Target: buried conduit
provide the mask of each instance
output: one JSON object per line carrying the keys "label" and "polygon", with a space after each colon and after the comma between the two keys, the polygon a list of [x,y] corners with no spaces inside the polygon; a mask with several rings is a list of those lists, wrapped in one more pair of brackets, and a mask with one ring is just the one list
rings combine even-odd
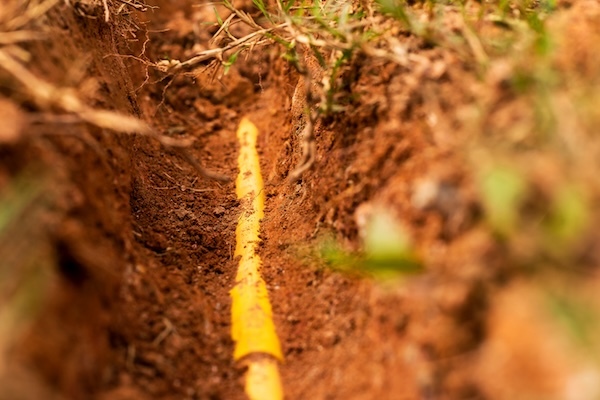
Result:
{"label": "buried conduit", "polygon": [[237,134],[240,145],[240,153],[238,158],[239,172],[236,182],[236,193],[241,205],[241,213],[236,230],[236,245],[235,256],[240,258],[235,284],[231,291],[232,303],[232,337],[235,343],[234,360],[243,362],[247,367],[245,378],[245,392],[251,400],[278,400],[283,398],[283,392],[277,364],[284,360],[272,316],[272,311],[265,282],[260,275],[261,260],[258,254],[260,222],[264,214],[264,202],[265,198],[258,154],[256,148],[258,131],[252,122],[245,118],[240,123]]}

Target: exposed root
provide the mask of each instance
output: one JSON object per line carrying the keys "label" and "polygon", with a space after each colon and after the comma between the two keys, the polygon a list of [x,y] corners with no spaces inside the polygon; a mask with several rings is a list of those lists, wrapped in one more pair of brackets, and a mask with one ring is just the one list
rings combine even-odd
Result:
{"label": "exposed root", "polygon": [[2,48],[0,48],[0,68],[7,72],[26,89],[33,101],[42,109],[59,109],[75,116],[80,120],[102,128],[118,132],[133,134],[137,133],[154,138],[164,146],[178,152],[201,176],[220,181],[231,181],[229,177],[207,170],[200,165],[189,153],[187,149],[193,141],[176,139],[158,133],[150,126],[137,118],[108,110],[95,109],[83,103],[74,90],[58,88],[34,75],[23,64]]}
{"label": "exposed root", "polygon": [[[189,71],[205,61],[212,60],[217,60],[223,64],[226,62],[223,57],[227,52],[234,51],[239,53],[243,50],[247,49],[251,50],[258,46],[269,44],[274,42],[275,32],[288,26],[289,22],[278,24],[268,28],[264,28],[255,21],[250,14],[236,8],[231,4],[223,1],[223,5],[232,13],[222,22],[220,27],[213,37],[213,44],[218,36],[224,33],[230,41],[226,46],[206,50],[185,61],[173,60],[164,60],[157,63],[157,67],[164,72],[173,74],[181,72]],[[252,28],[253,32],[245,36],[238,38],[232,35],[228,28],[237,22],[241,22]]]}
{"label": "exposed root", "polygon": [[159,61],[156,65],[159,70],[173,74],[180,72],[187,71],[208,60],[216,59],[223,62],[223,55],[228,51],[235,49],[239,51],[246,48],[252,48],[259,45],[262,45],[273,42],[271,39],[267,39],[263,36],[276,28],[269,28],[257,31],[229,43],[226,46],[207,50],[199,53],[195,56],[183,62],[176,60],[165,60]]}
{"label": "exposed root", "polygon": [[[138,0],[114,0],[121,3],[119,6],[115,5],[114,1],[104,0],[64,0],[64,2],[76,12],[80,16],[92,19],[96,19],[101,13],[105,22],[109,22],[111,14],[118,15],[122,13],[125,7],[130,7],[138,11],[144,12],[151,8],[156,8],[146,4],[142,1]],[[101,5],[102,11],[99,10]]]}
{"label": "exposed root", "polygon": [[30,22],[36,20],[47,12],[57,4],[61,0],[39,0],[41,1],[24,4],[20,1],[12,2],[3,2],[2,5],[3,8],[0,12],[0,30],[4,31],[0,36],[7,34],[5,32],[15,31],[21,29]]}
{"label": "exposed root", "polygon": [[232,178],[226,175],[222,174],[206,169],[198,162],[196,158],[191,155],[185,148],[177,147],[179,148],[174,148],[182,157],[186,162],[196,169],[197,172],[202,176],[206,178],[222,182],[228,182],[232,181]]}
{"label": "exposed root", "polygon": [[322,108],[317,105],[318,103],[313,94],[313,83],[316,76],[320,75],[313,64],[305,56],[300,64],[300,57],[296,57],[297,62],[295,66],[302,76],[299,85],[303,85],[304,94],[299,100],[302,104],[302,114],[294,117],[300,119],[303,126],[293,128],[293,133],[300,131],[299,137],[302,154],[300,161],[294,170],[288,175],[288,179],[291,184],[301,179],[302,175],[311,168],[314,164],[316,156],[315,127],[322,113]]}
{"label": "exposed root", "polygon": [[[0,13],[0,47],[0,69],[4,70],[25,89],[32,101],[42,109],[59,109],[67,114],[56,118],[75,123],[83,121],[101,128],[123,133],[145,135],[153,138],[165,147],[178,153],[203,177],[223,182],[231,181],[230,177],[206,169],[187,151],[193,140],[175,139],[161,134],[140,119],[108,110],[96,109],[85,104],[73,88],[58,88],[33,74],[22,62],[18,52],[20,48],[12,45],[27,41],[44,39],[43,34],[22,29],[30,22],[42,16],[61,0],[40,0],[24,6],[18,3],[8,4]],[[112,0],[101,0],[105,22],[109,20],[111,13],[120,14],[125,6],[130,7],[138,11],[145,11],[150,7],[140,0],[114,0],[123,3],[117,8]],[[64,0],[64,2],[79,14],[86,17],[95,18],[100,0]],[[144,54],[146,42],[141,55]],[[151,66],[157,65],[146,63]]]}
{"label": "exposed root", "polygon": [[300,139],[302,151],[302,156],[300,161],[297,166],[288,176],[289,181],[293,183],[301,179],[302,175],[314,165],[316,153],[316,145],[314,133],[314,127],[320,113],[318,111],[306,110],[307,120],[300,136]]}
{"label": "exposed root", "polygon": [[28,41],[39,40],[44,39],[44,35],[38,32],[23,30],[18,31],[10,32],[4,32],[0,33],[0,45],[11,45]]}

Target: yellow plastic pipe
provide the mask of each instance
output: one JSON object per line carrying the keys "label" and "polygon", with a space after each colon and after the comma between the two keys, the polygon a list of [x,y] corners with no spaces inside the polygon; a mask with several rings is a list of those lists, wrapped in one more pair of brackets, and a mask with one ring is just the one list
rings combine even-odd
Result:
{"label": "yellow plastic pipe", "polygon": [[236,182],[236,192],[242,211],[236,230],[236,245],[235,256],[240,257],[235,286],[231,291],[232,301],[232,337],[235,343],[233,359],[238,360],[253,354],[262,354],[266,357],[248,359],[245,386],[246,394],[253,400],[276,400],[284,398],[278,370],[278,361],[284,361],[279,340],[272,317],[272,311],[265,282],[260,275],[261,260],[257,252],[259,243],[260,221],[264,214],[264,202],[265,198],[258,154],[256,148],[258,129],[245,117],[240,123],[237,134],[240,145],[240,153],[238,158],[239,172]]}

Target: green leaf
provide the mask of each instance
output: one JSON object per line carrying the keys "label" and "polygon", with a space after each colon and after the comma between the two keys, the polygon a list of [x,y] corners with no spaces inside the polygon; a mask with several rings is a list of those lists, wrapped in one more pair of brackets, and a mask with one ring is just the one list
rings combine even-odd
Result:
{"label": "green leaf", "polygon": [[561,188],[556,195],[553,202],[551,214],[547,227],[553,239],[566,243],[576,240],[587,226],[589,219],[589,207],[581,191],[571,186],[567,186]]}
{"label": "green leaf", "polygon": [[289,0],[285,2],[282,1],[282,5],[283,9],[286,14],[289,13],[289,12],[291,8],[294,4],[295,2],[295,0]]}
{"label": "green leaf", "polygon": [[549,309],[553,315],[567,331],[573,340],[580,346],[588,350],[594,346],[597,329],[597,315],[591,306],[571,294],[568,295],[548,290],[546,294],[546,298]]}
{"label": "green leaf", "polygon": [[238,50],[229,57],[227,61],[223,63],[224,69],[224,75],[227,75],[231,67],[236,61],[238,57],[242,50]]}
{"label": "green leaf", "polygon": [[364,241],[365,257],[365,266],[368,270],[378,272],[405,273],[411,273],[421,271],[421,265],[414,253],[412,246],[412,241],[410,235],[388,210],[381,208],[373,211],[369,218],[367,223]]}
{"label": "green leaf", "polygon": [[506,235],[513,232],[517,227],[519,220],[519,209],[526,192],[527,186],[523,177],[519,172],[511,168],[497,166],[488,171],[480,178],[480,191],[482,196],[487,218],[494,229],[499,233]]}
{"label": "green leaf", "polygon": [[405,8],[405,4],[401,1],[395,0],[376,0],[376,2],[379,6],[382,13],[389,15],[395,19],[404,23],[408,28],[412,28],[412,22]]}
{"label": "green leaf", "polygon": [[213,10],[217,20],[218,25],[221,26],[223,25],[223,21],[218,12],[216,8],[217,7],[213,7]]}
{"label": "green leaf", "polygon": [[253,4],[254,4],[256,8],[258,8],[263,15],[271,22],[272,22],[272,19],[270,14],[267,9],[265,4],[264,1],[260,0],[253,0]]}

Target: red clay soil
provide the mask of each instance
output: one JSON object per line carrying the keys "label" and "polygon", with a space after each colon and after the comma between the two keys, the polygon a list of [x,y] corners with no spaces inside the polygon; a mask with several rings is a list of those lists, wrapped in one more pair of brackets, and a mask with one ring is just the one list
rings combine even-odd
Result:
{"label": "red clay soil", "polygon": [[[461,172],[443,138],[434,137],[422,118],[428,91],[448,91],[446,102],[461,102],[452,91],[463,72],[446,59],[447,71],[416,74],[387,63],[356,65],[348,91],[358,95],[358,101],[349,105],[345,115],[324,121],[317,127],[318,149],[315,169],[306,173],[301,182],[290,184],[285,178],[299,159],[299,142],[291,133],[297,116],[289,112],[298,77],[273,51],[258,51],[218,82],[208,72],[195,77],[180,76],[144,86],[144,65],[116,54],[138,54],[145,34],[140,32],[138,42],[126,43],[115,26],[76,16],[63,4],[47,16],[52,25],[53,44],[33,47],[31,52],[53,56],[35,68],[54,82],[62,82],[70,64],[83,58],[80,67],[101,85],[93,104],[140,116],[166,134],[197,139],[192,153],[209,168],[233,177],[236,172],[235,128],[244,114],[256,123],[261,133],[260,148],[268,200],[263,235],[262,259],[286,359],[281,371],[288,398],[475,398],[478,392],[469,377],[453,366],[483,339],[482,321],[477,315],[485,306],[485,292],[481,287],[481,264],[470,265],[470,271],[452,270],[452,265],[467,265],[488,248],[485,236],[463,233],[465,221],[446,222],[451,216],[437,211],[415,212],[411,206],[409,186],[442,164],[444,182],[457,192],[459,214],[469,217],[470,205],[460,192]],[[25,154],[51,170],[52,224],[46,228],[54,249],[59,274],[37,321],[21,339],[15,356],[25,371],[12,389],[26,398],[39,398],[38,391],[61,398],[135,399],[242,398],[241,371],[232,361],[232,343],[229,337],[229,295],[236,264],[232,256],[237,210],[232,184],[221,184],[202,178],[182,159],[148,138],[124,136],[86,126],[48,123],[31,127],[31,139],[10,150],[4,166],[16,172],[28,164]],[[369,282],[330,271],[310,248],[318,247],[323,233],[333,233],[347,246],[354,246],[358,233],[353,210],[371,203],[387,204],[412,228],[433,272],[405,287],[382,289]],[[164,53],[183,60],[193,43],[208,40],[214,31],[194,32],[189,18],[207,18],[207,13],[191,8],[191,2],[159,3],[160,8],[148,14],[146,56],[155,60]],[[434,61],[446,56],[430,49],[423,54]],[[30,394],[23,384],[34,381]]]}
{"label": "red clay soil", "polygon": [[[127,16],[117,16],[109,23],[80,16],[62,1],[49,12],[44,22],[52,40],[26,45],[37,61],[30,65],[33,72],[60,86],[81,86],[91,77],[97,85],[86,100],[95,107],[113,109],[145,119],[161,133],[176,138],[195,138],[190,153],[208,169],[234,177],[237,172],[236,128],[242,116],[248,116],[260,129],[259,145],[267,200],[262,236],[263,268],[285,357],[281,372],[287,399],[477,399],[487,397],[480,377],[473,372],[478,350],[484,341],[489,300],[504,277],[503,256],[488,231],[478,224],[480,209],[473,197],[472,178],[465,170],[460,113],[450,112],[473,99],[481,85],[469,65],[452,53],[410,37],[403,38],[409,51],[421,57],[420,67],[411,69],[388,62],[355,60],[345,75],[346,110],[318,123],[316,165],[293,184],[286,179],[300,158],[301,147],[294,129],[300,117],[292,111],[292,99],[300,77],[280,56],[277,48],[257,48],[219,80],[212,68],[198,69],[194,75],[165,76],[147,66],[139,59],[185,59],[202,48],[216,31],[213,9],[193,7],[196,1],[154,1],[159,8],[139,15],[137,29]],[[32,323],[18,337],[10,353],[10,370],[1,379],[0,399],[243,399],[242,370],[232,359],[233,345],[230,335],[230,296],[236,265],[233,253],[238,212],[233,183],[222,183],[202,177],[182,156],[146,136],[119,134],[81,123],[68,123],[41,116],[28,122],[22,140],[0,146],[0,188],[32,170],[44,183],[44,194],[31,206],[42,211],[20,219],[28,245],[44,249],[38,257],[51,269],[43,304]],[[377,207],[386,206],[409,229],[427,272],[398,284],[381,285],[363,277],[333,271],[318,253],[327,236],[349,251],[360,249],[360,221]],[[428,182],[440,184],[445,194],[420,205],[414,191]],[[35,114],[36,105],[23,103],[16,114]]]}

